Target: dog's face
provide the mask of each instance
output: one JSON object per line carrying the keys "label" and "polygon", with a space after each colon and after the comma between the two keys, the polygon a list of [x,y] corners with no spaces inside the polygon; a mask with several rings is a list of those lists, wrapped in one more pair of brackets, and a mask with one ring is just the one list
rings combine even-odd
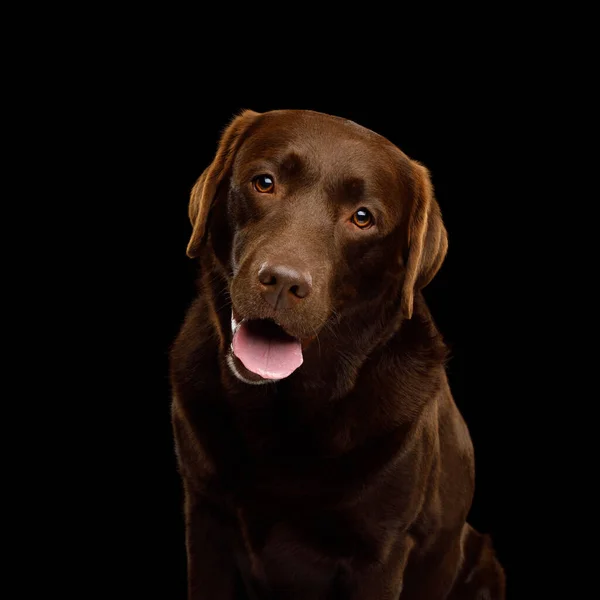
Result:
{"label": "dog's face", "polygon": [[447,245],[445,232],[426,169],[412,161],[388,140],[347,120],[315,112],[289,110],[258,114],[248,110],[236,118],[224,132],[215,159],[196,183],[190,200],[190,215],[194,228],[187,255],[199,256],[210,214],[211,245],[228,279],[232,310],[231,350],[228,361],[235,375],[250,384],[285,378],[302,364],[302,352],[328,322],[383,301],[394,289],[407,319],[411,317],[413,292],[427,284],[441,265]]}

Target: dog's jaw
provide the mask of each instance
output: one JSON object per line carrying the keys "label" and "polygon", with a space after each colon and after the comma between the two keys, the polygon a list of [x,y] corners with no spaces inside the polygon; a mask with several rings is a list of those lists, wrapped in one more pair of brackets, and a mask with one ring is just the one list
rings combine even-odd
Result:
{"label": "dog's jaw", "polygon": [[232,348],[230,347],[226,357],[227,363],[235,377],[241,381],[247,384],[254,385],[260,385],[264,384],[273,383],[278,380],[272,380],[262,379],[254,381],[248,379],[243,376],[240,372],[236,366]]}

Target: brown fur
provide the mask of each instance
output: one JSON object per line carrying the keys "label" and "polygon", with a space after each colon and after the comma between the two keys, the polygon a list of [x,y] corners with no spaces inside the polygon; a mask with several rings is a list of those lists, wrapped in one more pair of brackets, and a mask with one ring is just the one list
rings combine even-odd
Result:
{"label": "brown fur", "polygon": [[[474,487],[474,454],[468,430],[451,396],[444,368],[446,350],[420,292],[441,267],[447,248],[447,236],[427,170],[382,137],[349,121],[312,111],[242,112],[224,131],[214,161],[200,177],[191,194],[190,218],[194,227],[187,254],[200,260],[199,295],[189,310],[171,353],[172,415],[180,471],[184,487],[190,600],[276,599],[297,600],[463,600],[504,599],[504,575],[488,539],[466,524]],[[286,379],[254,386],[237,378],[228,361],[232,308],[237,318],[272,318],[303,343],[305,363]],[[265,301],[256,273],[267,260],[311,275],[312,292],[278,310]],[[363,231],[351,223],[350,217],[361,205],[373,209],[376,225]],[[251,187],[252,176],[267,171],[275,177],[275,193],[259,194]]]}

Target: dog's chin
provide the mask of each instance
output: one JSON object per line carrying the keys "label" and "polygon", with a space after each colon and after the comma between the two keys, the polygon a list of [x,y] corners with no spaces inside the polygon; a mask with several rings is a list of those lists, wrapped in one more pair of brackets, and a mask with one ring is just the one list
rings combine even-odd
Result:
{"label": "dog's chin", "polygon": [[300,338],[292,335],[272,319],[257,319],[241,318],[236,313],[232,311],[231,322],[231,342],[227,355],[227,362],[233,374],[240,380],[248,384],[255,385],[275,383],[288,377],[303,364],[303,351],[311,342],[313,338]]}
{"label": "dog's chin", "polygon": [[253,385],[272,384],[276,383],[280,379],[267,379],[247,369],[238,357],[234,353],[232,348],[230,347],[226,357],[229,368],[236,378],[247,384]]}

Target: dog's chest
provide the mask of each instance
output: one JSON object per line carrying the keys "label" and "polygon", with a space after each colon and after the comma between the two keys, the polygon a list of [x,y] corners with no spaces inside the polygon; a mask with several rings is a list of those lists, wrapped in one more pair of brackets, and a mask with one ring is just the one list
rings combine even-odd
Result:
{"label": "dog's chest", "polygon": [[382,523],[372,515],[359,517],[332,511],[317,513],[299,510],[294,514],[266,514],[262,511],[255,514],[241,508],[238,512],[239,537],[238,563],[243,576],[250,586],[261,592],[269,592],[269,597],[290,597],[291,590],[302,599],[330,597],[323,595],[328,591],[337,590],[344,586],[344,573],[348,573],[348,565],[367,564],[382,559],[390,542],[387,535],[382,535]]}

